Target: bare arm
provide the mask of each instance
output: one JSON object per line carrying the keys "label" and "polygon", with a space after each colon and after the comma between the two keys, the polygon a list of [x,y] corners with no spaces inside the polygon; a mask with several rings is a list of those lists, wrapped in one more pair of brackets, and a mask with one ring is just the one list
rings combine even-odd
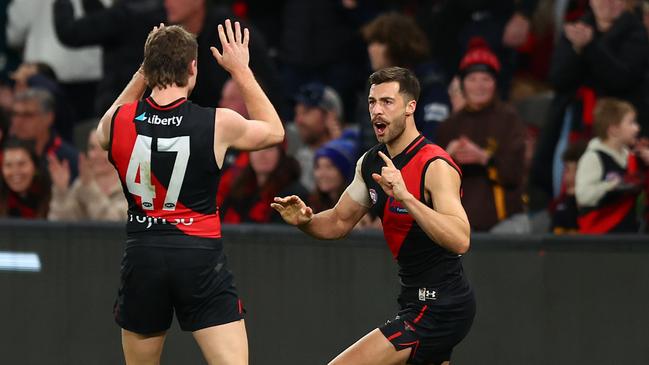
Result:
{"label": "bare arm", "polygon": [[146,82],[143,74],[138,70],[133,76],[131,80],[101,119],[97,128],[97,136],[99,143],[103,149],[108,150],[109,146],[111,124],[114,114],[119,106],[141,99],[146,89]]}
{"label": "bare arm", "polygon": [[310,207],[296,196],[281,198],[276,198],[271,206],[278,211],[286,222],[296,226],[309,235],[321,239],[337,239],[346,236],[355,226],[367,212],[370,205],[367,188],[361,174],[361,167],[364,156],[357,161],[355,175],[351,183],[343,193],[340,199],[334,208],[314,215]]}
{"label": "bare arm", "polygon": [[382,169],[381,175],[374,174],[373,178],[379,183],[387,194],[392,196],[404,205],[410,214],[431,239],[449,251],[462,255],[468,251],[470,244],[470,226],[460,199],[460,177],[456,170],[443,160],[437,160],[432,162],[427,169],[425,177],[425,189],[430,194],[434,208],[432,209],[424,204],[407,191],[400,172],[386,155],[379,151],[387,166]]}
{"label": "bare arm", "polygon": [[240,24],[236,21],[234,32],[230,20],[226,20],[225,27],[219,25],[218,30],[221,43],[223,47],[223,53],[220,53],[216,47],[210,47],[213,55],[219,64],[228,71],[239,88],[250,116],[250,120],[245,119],[237,113],[227,109],[217,109],[216,115],[215,140],[215,154],[220,155],[219,150],[225,149],[217,144],[233,147],[242,150],[256,150],[266,148],[282,142],[284,138],[284,128],[277,112],[257,81],[248,65],[249,61],[249,33],[248,29],[241,30]]}
{"label": "bare arm", "polygon": [[337,239],[345,237],[368,211],[368,209],[352,199],[349,194],[345,191],[334,208],[319,213],[314,215],[312,210],[297,196],[291,196],[283,198],[275,198],[275,203],[270,205],[279,212],[287,223],[294,225],[304,232],[318,239]]}

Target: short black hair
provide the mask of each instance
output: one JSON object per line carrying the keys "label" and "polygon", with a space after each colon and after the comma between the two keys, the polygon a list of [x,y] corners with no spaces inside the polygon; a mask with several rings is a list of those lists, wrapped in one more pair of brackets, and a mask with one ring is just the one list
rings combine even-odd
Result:
{"label": "short black hair", "polygon": [[368,80],[369,86],[390,82],[399,82],[399,92],[407,95],[411,97],[411,99],[417,101],[420,95],[420,85],[416,76],[408,69],[400,67],[389,67],[377,71],[371,74]]}

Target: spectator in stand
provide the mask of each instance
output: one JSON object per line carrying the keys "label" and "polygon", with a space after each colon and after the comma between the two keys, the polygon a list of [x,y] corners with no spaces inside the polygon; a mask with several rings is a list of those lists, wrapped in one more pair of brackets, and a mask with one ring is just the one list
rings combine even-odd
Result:
{"label": "spectator in stand", "polygon": [[281,144],[266,149],[250,152],[250,163],[235,179],[220,210],[223,223],[282,223],[283,221],[280,215],[270,206],[275,196],[297,195],[302,199],[308,195],[306,189],[299,183],[300,173],[299,163],[292,157],[287,156]]}
{"label": "spectator in stand", "polygon": [[52,127],[55,117],[54,107],[55,103],[53,97],[48,91],[40,89],[28,89],[16,95],[13,103],[10,130],[10,135],[25,140],[34,141],[35,145],[35,151],[40,160],[39,164],[47,165],[47,159],[44,157],[53,153],[60,161],[64,160],[68,161],[73,179],[78,175],[78,152],[74,147],[63,140]]}
{"label": "spectator in stand", "polygon": [[525,127],[512,107],[500,101],[497,95],[497,76],[500,69],[500,62],[481,38],[472,39],[470,48],[462,60],[459,69],[460,84],[466,103],[465,107],[439,126],[437,133],[438,137],[436,142],[448,152],[461,167],[463,174],[463,193],[462,202],[467,212],[473,231],[487,231],[500,222],[515,214],[523,212],[523,203],[522,199],[525,143]]}
{"label": "spectator in stand", "polygon": [[32,219],[37,218],[46,219],[51,192],[51,184],[49,176],[46,171],[42,168],[31,142],[15,139],[8,139],[4,145],[2,151],[2,180],[0,184],[0,217],[27,218]]}
{"label": "spectator in stand", "polygon": [[[53,17],[55,33],[58,39],[63,45],[76,49],[91,46],[100,46],[102,50],[102,76],[97,86],[97,96],[89,106],[93,108],[95,116],[101,116],[112,104],[142,62],[142,47],[148,34],[153,27],[166,19],[166,15],[163,7],[162,0],[116,0],[112,6],[107,7],[99,0],[83,0],[85,14],[80,17],[75,15],[75,0],[55,0],[53,6]],[[216,27],[212,30],[216,33]]]}
{"label": "spectator in stand", "polygon": [[[97,82],[101,77],[101,50],[97,47],[88,47],[81,49],[73,50],[62,45],[58,39],[54,30],[52,6],[55,0],[12,0],[8,10],[7,41],[9,46],[16,49],[23,49],[23,62],[42,62],[52,67],[65,94],[69,97],[74,109],[76,116],[79,120],[94,116],[93,104],[96,93]],[[74,6],[77,14],[83,14],[84,10],[80,0],[74,0]]]}
{"label": "spectator in stand", "polygon": [[[376,71],[383,68],[395,66],[403,67],[412,70],[420,82],[421,90],[415,113],[416,128],[427,138],[432,141],[435,139],[435,131],[439,123],[447,119],[450,114],[451,106],[447,89],[449,81],[439,65],[431,59],[425,34],[411,17],[394,12],[381,15],[362,28],[364,38],[367,43],[367,48],[372,70]],[[362,127],[370,130],[362,136],[368,135],[374,146],[375,138],[370,122],[361,124]]]}
{"label": "spectator in stand", "polygon": [[[195,87],[189,98],[195,103],[205,107],[216,107],[221,96],[220,91],[229,77],[228,73],[222,68],[216,66],[209,47],[220,43],[216,29],[218,24],[223,24],[225,20],[240,21],[242,27],[253,28],[235,17],[228,9],[214,5],[208,0],[165,0],[164,4],[168,22],[182,26],[188,31],[197,36],[198,48],[198,66],[201,71],[198,75]],[[285,107],[285,97],[278,71],[269,55],[264,39],[260,37],[260,33],[253,30],[250,33],[249,49],[250,55],[250,67],[271,101],[280,111]]]}
{"label": "spectator in stand", "polygon": [[531,26],[531,19],[537,8],[539,0],[511,0],[489,1],[464,0],[440,1],[424,1],[428,5],[417,13],[418,20],[427,33],[433,55],[443,66],[447,74],[452,75],[457,72],[457,67],[472,38],[478,36],[483,37],[502,63],[502,68],[497,80],[500,96],[507,100],[512,79],[516,70],[517,60],[517,48],[521,47],[528,40]]}
{"label": "spectator in stand", "polygon": [[79,177],[70,185],[71,176],[70,167],[67,161],[59,161],[55,156],[48,156],[50,175],[52,179],[52,196],[48,216],[48,220],[61,221],[79,221],[90,220],[125,221],[128,204],[123,194],[121,184],[117,173],[109,161],[107,152],[102,149],[98,142],[95,127],[89,132],[87,154],[79,154]]}
{"label": "spectator in stand", "polygon": [[[327,142],[342,136],[341,118],[343,111],[342,101],[334,89],[319,83],[311,83],[302,86],[296,96],[295,115],[293,127],[289,126],[287,135],[289,136],[289,148],[295,151],[294,155],[300,163],[301,171],[301,177],[300,181],[307,190],[314,191],[315,187],[313,172],[313,164],[315,151]],[[296,129],[299,139],[295,140],[293,130]]]}
{"label": "spectator in stand", "polygon": [[639,227],[635,206],[637,198],[644,186],[644,182],[638,171],[638,162],[629,149],[635,144],[640,127],[636,121],[636,111],[630,103],[615,98],[600,98],[594,112],[594,126],[596,137],[590,141],[585,152],[578,162],[575,192],[579,213],[578,223],[580,233],[594,234],[638,232]]}
{"label": "spectator in stand", "polygon": [[336,139],[327,143],[317,150],[314,157],[314,166],[315,190],[311,195],[308,201],[314,213],[316,213],[333,208],[340,198],[346,187],[350,184],[353,177],[358,157],[358,146],[354,141],[347,139]]}
{"label": "spectator in stand", "polygon": [[563,175],[562,189],[559,197],[554,200],[550,207],[551,217],[551,231],[555,234],[570,234],[579,232],[578,220],[578,210],[575,195],[575,183],[578,161],[583,154],[587,145],[583,142],[577,142],[570,145],[566,150],[563,155],[564,170]]}
{"label": "spectator in stand", "polygon": [[55,107],[55,118],[53,125],[62,138],[69,142],[73,141],[73,137],[74,125],[76,116],[73,107],[64,91],[61,87],[54,71],[50,66],[42,62],[23,62],[10,76],[14,83],[14,94],[19,93],[31,88],[35,88],[47,90],[54,97]]}
{"label": "spectator in stand", "polygon": [[303,85],[314,82],[324,83],[333,88],[341,97],[345,114],[355,110],[356,92],[363,88],[366,73],[358,68],[366,64],[366,54],[358,29],[373,16],[377,1],[304,0],[284,0],[279,56],[281,64],[282,80],[286,88],[287,95],[295,95]]}
{"label": "spectator in stand", "polygon": [[[649,66],[649,39],[641,20],[633,11],[634,0],[590,0],[591,10],[578,21],[564,25],[564,31],[556,47],[551,65],[550,78],[556,92],[550,111],[548,121],[541,134],[530,179],[535,188],[548,197],[557,196],[560,191],[562,168],[560,157],[569,141],[588,140],[592,137],[593,110],[598,98],[605,97],[614,97],[630,102],[638,112],[638,120],[642,123],[649,122],[643,82]],[[642,125],[642,134],[649,135],[649,126]]]}

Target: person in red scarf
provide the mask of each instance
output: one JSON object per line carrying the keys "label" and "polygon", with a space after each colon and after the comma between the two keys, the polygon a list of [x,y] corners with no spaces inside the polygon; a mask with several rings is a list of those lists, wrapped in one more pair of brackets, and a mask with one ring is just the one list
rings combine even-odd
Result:
{"label": "person in red scarf", "polygon": [[223,223],[235,224],[240,223],[282,223],[283,221],[280,215],[270,207],[274,197],[280,195],[297,195],[301,197],[307,197],[307,190],[299,183],[300,173],[299,163],[292,157],[287,155],[281,146],[275,146],[262,150],[249,152],[249,163],[234,180],[229,193],[220,209],[220,213]]}
{"label": "person in red scarf", "polygon": [[16,139],[10,139],[3,145],[2,180],[0,184],[0,217],[31,218],[29,219],[39,218],[44,219],[47,215],[51,193],[51,182],[48,174],[38,162],[38,158],[32,145],[28,142]]}

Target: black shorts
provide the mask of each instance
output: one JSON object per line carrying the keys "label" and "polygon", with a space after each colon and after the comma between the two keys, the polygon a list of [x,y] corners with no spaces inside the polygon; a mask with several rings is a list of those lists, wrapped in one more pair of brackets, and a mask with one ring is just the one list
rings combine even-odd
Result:
{"label": "black shorts", "polygon": [[443,298],[433,289],[422,288],[420,289],[409,289],[401,294],[399,301],[401,309],[395,319],[387,322],[379,329],[398,351],[411,348],[411,354],[406,364],[437,365],[450,360],[453,347],[459,343],[469,332],[475,315],[476,307],[473,291],[466,292],[459,296]]}
{"label": "black shorts", "polygon": [[244,311],[233,282],[233,276],[227,267],[222,245],[214,249],[178,248],[139,246],[130,246],[125,250],[121,267],[121,285],[114,308],[115,321],[124,329],[141,334],[151,334],[169,329],[175,311],[181,329],[185,331],[193,331],[242,319]]}

